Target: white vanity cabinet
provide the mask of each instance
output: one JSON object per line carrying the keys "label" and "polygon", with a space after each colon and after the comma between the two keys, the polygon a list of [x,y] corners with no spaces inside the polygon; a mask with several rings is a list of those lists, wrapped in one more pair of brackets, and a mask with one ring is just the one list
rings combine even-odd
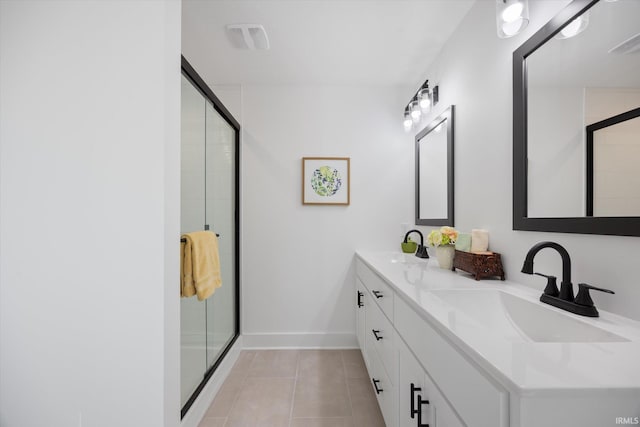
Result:
{"label": "white vanity cabinet", "polygon": [[398,407],[399,427],[417,427],[429,425],[431,427],[465,427],[458,417],[415,357],[403,342],[399,342],[398,351],[399,372],[398,377]]}
{"label": "white vanity cabinet", "polygon": [[372,386],[375,391],[386,424],[393,427],[396,423],[396,412],[397,394],[396,390],[397,376],[396,332],[393,325],[394,294],[389,285],[368,269],[358,268],[358,276],[356,280],[357,314],[357,331],[358,339],[369,374]]}
{"label": "white vanity cabinet", "polygon": [[370,302],[369,293],[358,277],[356,280],[356,307],[357,312],[356,319],[356,334],[358,343],[363,353],[363,357],[365,354],[365,315],[367,306],[369,306]]}
{"label": "white vanity cabinet", "polygon": [[[358,258],[356,264],[356,289],[359,305],[357,309],[357,327],[358,339],[373,386],[376,391],[380,407],[388,427],[450,427],[473,426],[508,427],[508,393],[490,380],[443,338],[405,302],[401,299],[385,281]],[[417,407],[421,407],[420,418],[422,425],[418,423]],[[424,401],[421,405],[418,396]]]}
{"label": "white vanity cabinet", "polygon": [[378,399],[388,427],[461,427],[537,427],[542,426],[599,427],[640,423],[640,322],[602,311],[598,319],[582,318],[539,303],[539,292],[516,282],[491,280],[477,282],[464,275],[441,269],[436,263],[398,252],[358,252],[356,259],[356,287],[363,295],[364,306],[358,309],[358,337],[369,373],[380,391]]}

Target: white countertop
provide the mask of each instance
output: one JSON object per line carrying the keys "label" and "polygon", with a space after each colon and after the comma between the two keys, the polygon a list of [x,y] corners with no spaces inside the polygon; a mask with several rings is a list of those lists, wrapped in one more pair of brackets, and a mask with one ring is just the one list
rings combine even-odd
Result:
{"label": "white countertop", "polygon": [[[539,290],[511,281],[485,280],[475,281],[473,277],[461,271],[454,272],[439,268],[436,259],[420,259],[409,253],[357,251],[357,256],[391,286],[400,298],[412,307],[447,339],[508,388],[522,396],[558,394],[569,392],[576,397],[582,393],[640,393],[640,322],[602,311],[599,318],[589,318],[572,314],[538,301],[544,287],[543,281]],[[474,322],[459,309],[438,298],[432,291],[444,289],[495,289],[512,294],[623,337],[628,342],[568,343],[544,342],[516,342],[509,340]]]}

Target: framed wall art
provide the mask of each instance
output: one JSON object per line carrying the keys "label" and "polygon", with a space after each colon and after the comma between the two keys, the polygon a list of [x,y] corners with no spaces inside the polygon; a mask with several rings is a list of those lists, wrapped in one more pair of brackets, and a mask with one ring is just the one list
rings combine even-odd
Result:
{"label": "framed wall art", "polygon": [[302,160],[302,200],[304,205],[350,205],[350,158],[346,157],[304,157]]}

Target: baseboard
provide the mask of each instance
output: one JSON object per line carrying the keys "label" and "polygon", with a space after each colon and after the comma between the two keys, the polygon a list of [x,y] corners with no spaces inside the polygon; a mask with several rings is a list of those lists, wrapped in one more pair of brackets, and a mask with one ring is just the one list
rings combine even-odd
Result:
{"label": "baseboard", "polygon": [[302,348],[315,349],[324,349],[359,348],[355,334],[351,333],[278,333],[246,334],[241,335],[243,336],[243,349],[288,348],[298,349]]}
{"label": "baseboard", "polygon": [[181,421],[181,427],[198,427],[206,412],[220,388],[230,372],[238,357],[243,347],[243,337],[239,336],[207,383],[198,396],[195,401]]}

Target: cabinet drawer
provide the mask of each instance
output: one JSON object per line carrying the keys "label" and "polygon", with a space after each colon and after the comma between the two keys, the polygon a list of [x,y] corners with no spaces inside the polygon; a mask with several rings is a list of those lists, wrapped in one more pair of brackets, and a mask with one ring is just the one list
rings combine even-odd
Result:
{"label": "cabinet drawer", "polygon": [[382,364],[392,383],[396,383],[395,367],[397,363],[396,353],[394,349],[395,334],[392,326],[388,319],[383,315],[381,309],[371,303],[365,314],[366,329],[364,332],[367,337],[367,345],[375,348]]}
{"label": "cabinet drawer", "polygon": [[374,348],[370,345],[368,348],[369,372],[370,380],[375,393],[382,413],[387,426],[396,426],[396,420],[395,403],[396,392],[385,371]]}
{"label": "cabinet drawer", "polygon": [[394,310],[395,320],[395,326],[399,334],[413,351],[419,361],[468,426],[475,426],[508,427],[508,393],[498,385],[491,381],[463,356],[411,308],[403,301],[396,297]]}
{"label": "cabinet drawer", "polygon": [[391,322],[393,322],[393,304],[394,294],[389,285],[385,282],[365,264],[361,260],[357,259],[356,262],[356,271],[357,275],[369,291],[370,291],[372,298]]}

